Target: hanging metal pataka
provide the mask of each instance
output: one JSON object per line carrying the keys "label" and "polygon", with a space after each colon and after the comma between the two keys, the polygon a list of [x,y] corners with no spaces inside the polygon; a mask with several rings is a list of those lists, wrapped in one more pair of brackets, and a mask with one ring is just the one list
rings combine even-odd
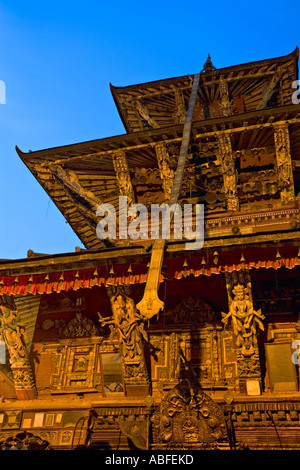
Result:
{"label": "hanging metal pataka", "polygon": [[[145,318],[149,319],[158,314],[164,307],[164,303],[159,299],[158,295],[165,244],[165,239],[156,239],[153,245],[148,276],[143,298],[136,306],[139,311]],[[183,129],[183,134],[178,162],[173,184],[170,198],[168,203],[170,206],[178,202],[186,161],[189,144],[191,135],[192,119],[194,111],[200,79],[200,72],[194,76],[192,89],[189,102],[189,105]]]}

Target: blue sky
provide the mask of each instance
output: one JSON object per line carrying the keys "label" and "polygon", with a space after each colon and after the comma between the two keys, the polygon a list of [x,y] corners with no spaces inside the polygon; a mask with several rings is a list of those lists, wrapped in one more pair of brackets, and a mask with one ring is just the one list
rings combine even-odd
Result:
{"label": "blue sky", "polygon": [[57,253],[70,252],[82,244],[50,199],[16,154],[15,146],[26,152],[116,135],[125,133],[110,92],[109,85],[122,86],[196,73],[201,69],[209,52],[215,66],[219,68],[288,54],[300,45],[299,14],[296,4],[276,1],[197,1],[181,2],[176,0],[144,2],[140,1],[127,2],[116,0],[112,3],[100,1],[71,2],[63,1],[0,1],[0,79],[6,84],[6,104],[0,104],[0,259],[25,258],[29,249],[41,253]]}

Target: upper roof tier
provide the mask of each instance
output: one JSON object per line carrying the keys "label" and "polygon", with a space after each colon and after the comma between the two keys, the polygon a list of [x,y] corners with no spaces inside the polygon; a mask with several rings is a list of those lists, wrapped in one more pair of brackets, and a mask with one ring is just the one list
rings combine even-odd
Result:
{"label": "upper roof tier", "polygon": [[[265,108],[290,104],[292,91],[291,86],[292,82],[298,79],[298,65],[299,51],[298,46],[294,51],[286,56],[217,69],[212,65],[210,55],[203,67],[194,116],[194,121],[243,113]],[[179,77],[122,87],[111,86],[111,91],[126,132],[131,133],[143,130],[166,127],[184,122],[192,86],[193,77],[187,75]]]}
{"label": "upper roof tier", "polygon": [[[223,135],[229,136],[231,151],[238,177],[236,182],[239,201],[239,214],[246,214],[281,209],[280,187],[278,183],[277,164],[274,146],[274,127],[281,123],[288,125],[290,154],[293,170],[294,187],[297,195],[300,190],[300,105],[292,103],[292,82],[298,78],[298,47],[294,52],[284,57],[216,70],[207,62],[202,73],[192,130],[192,135],[182,182],[179,203],[205,203],[206,220],[229,216],[226,203],[221,151],[219,145]],[[119,241],[103,241],[97,237],[96,228],[99,218],[95,215],[98,204],[109,203],[118,209],[119,197],[123,192],[122,174],[131,188],[129,192],[135,202],[147,205],[165,202],[168,176],[162,165],[161,158],[168,160],[170,174],[177,168],[178,158],[183,137],[185,111],[190,93],[190,77],[181,77],[172,79],[113,90],[114,98],[118,103],[122,96],[127,96],[126,105],[136,119],[136,127],[126,134],[26,153],[17,148],[17,153],[58,208],[88,250],[97,250],[116,245]],[[158,116],[145,111],[146,95],[151,96],[164,111]],[[166,105],[167,100],[171,101],[171,94],[183,114]],[[184,97],[185,108],[179,106],[179,96]],[[131,100],[138,100],[141,106],[134,107]],[[145,116],[138,119],[137,108]],[[224,237],[224,233],[219,233],[211,236]],[[183,88],[185,81],[188,86]]]}

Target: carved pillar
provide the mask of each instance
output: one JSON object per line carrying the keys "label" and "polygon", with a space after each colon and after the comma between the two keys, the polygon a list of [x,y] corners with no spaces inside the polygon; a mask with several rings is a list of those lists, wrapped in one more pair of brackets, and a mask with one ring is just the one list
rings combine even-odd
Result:
{"label": "carved pillar", "polygon": [[155,145],[156,154],[161,178],[163,181],[163,187],[166,203],[170,199],[174,178],[174,170],[171,169],[169,165],[169,159],[170,161],[169,153],[165,144],[161,142]]}
{"label": "carved pillar", "polygon": [[113,163],[116,174],[117,181],[119,186],[120,194],[122,196],[126,196],[128,199],[128,206],[134,203],[135,200],[133,188],[131,181],[129,169],[126,157],[126,153],[123,151],[117,151],[113,156]]}
{"label": "carved pillar", "polygon": [[227,81],[225,80],[221,77],[219,81],[220,92],[221,110],[221,115],[225,117],[230,116],[233,114],[233,108],[232,104],[230,100]]}
{"label": "carved pillar", "polygon": [[219,152],[221,163],[221,170],[223,175],[224,187],[225,194],[227,203],[227,211],[239,211],[239,202],[237,194],[237,172],[235,168],[235,163],[229,134],[220,134],[218,138],[218,142]]}
{"label": "carved pillar", "polygon": [[26,333],[25,326],[21,321],[17,310],[14,305],[8,305],[6,306],[0,305],[0,332],[1,338],[5,343],[9,353],[10,359],[10,363],[13,376],[16,393],[17,398],[23,400],[36,398],[36,390],[32,372],[28,356],[27,346],[28,338]]}
{"label": "carved pillar", "polygon": [[247,382],[261,391],[261,373],[257,338],[258,330],[264,330],[263,320],[266,318],[262,315],[261,310],[255,311],[253,307],[252,292],[250,277],[248,269],[239,272],[225,273],[227,292],[228,296],[229,312],[226,314],[222,312],[223,317],[222,321],[226,327],[230,319],[232,332],[236,347],[239,385],[241,393],[246,393]]}
{"label": "carved pillar", "polygon": [[161,404],[155,413],[152,420],[153,424],[153,439],[152,450],[182,449],[197,450],[212,450],[218,448],[218,443],[227,441],[226,427],[223,414],[219,406],[205,393],[201,389],[200,385],[195,381],[186,379],[181,381],[166,394],[162,399]]}
{"label": "carved pillar", "polygon": [[129,286],[108,286],[108,296],[109,294],[113,315],[108,319],[102,318],[99,313],[99,319],[101,326],[110,325],[112,337],[117,334],[120,346],[126,395],[148,395],[149,389],[149,379],[146,365],[144,352],[143,339],[149,341],[142,322],[142,317],[137,311],[134,300],[130,297]]}
{"label": "carved pillar", "polygon": [[294,183],[293,176],[292,163],[290,151],[290,144],[288,124],[280,124],[278,125],[274,125],[274,138],[276,153],[277,166],[278,182],[281,192],[281,200],[282,204],[288,204],[294,201],[295,194],[294,189]]}
{"label": "carved pillar", "polygon": [[78,210],[82,215],[87,225],[94,229],[94,224],[98,223],[96,212],[98,207],[103,201],[99,198],[91,191],[86,189],[82,186],[78,177],[74,171],[64,169],[61,165],[52,163],[47,166],[58,183],[59,183],[67,195],[73,202]]}
{"label": "carved pillar", "polygon": [[177,124],[184,123],[185,121],[186,114],[186,110],[183,93],[181,89],[176,89],[175,92],[175,123]]}

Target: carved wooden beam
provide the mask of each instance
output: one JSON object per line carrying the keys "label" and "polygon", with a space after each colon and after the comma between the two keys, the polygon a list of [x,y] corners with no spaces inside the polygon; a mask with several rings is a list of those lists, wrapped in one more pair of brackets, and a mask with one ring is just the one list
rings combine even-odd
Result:
{"label": "carved wooden beam", "polygon": [[[244,123],[240,126],[231,128],[226,130],[213,130],[209,131],[205,130],[211,123],[209,118],[201,123],[204,132],[199,132],[193,136],[197,139],[213,137],[222,133],[239,133],[245,131],[245,130],[250,131],[263,128],[269,128],[273,126],[273,122],[268,122],[245,126]],[[78,160],[84,161],[86,159],[98,157],[107,157],[108,155],[112,155],[117,151],[114,149],[108,149],[100,151],[95,151],[89,154],[72,156],[67,158],[61,158],[56,161],[56,164],[63,164]],[[290,106],[279,107],[281,108],[265,109],[264,112],[264,116],[274,117],[279,110],[282,116],[283,113],[288,113],[292,110]],[[151,141],[148,142],[125,146],[122,145],[122,151],[138,150],[139,149],[153,147],[155,144]],[[261,118],[261,111],[257,111],[250,112],[235,116],[235,120],[239,122],[245,119],[248,121],[253,118]],[[178,143],[183,139],[180,137],[174,137],[168,139],[164,138],[164,143]],[[292,124],[300,124],[300,118],[295,117],[283,121]],[[223,117],[214,120],[214,127],[224,123]],[[139,139],[145,136],[148,137],[148,129],[147,131],[137,132]],[[50,166],[48,161],[38,164],[41,168]],[[293,109],[299,113],[300,105],[294,105]],[[161,131],[152,131],[156,134],[161,138]],[[227,122],[231,124],[231,117]]]}
{"label": "carved wooden beam", "polygon": [[166,146],[163,142],[161,142],[157,144],[156,143],[155,147],[158,164],[160,172],[161,179],[163,180],[163,187],[166,200],[167,201],[169,200],[171,195],[174,178],[174,171],[170,168],[169,163],[170,158],[168,150]]}
{"label": "carved wooden beam", "polygon": [[274,74],[268,83],[267,87],[264,91],[263,96],[260,102],[257,107],[257,110],[265,108],[268,102],[272,96],[274,92],[276,87],[282,76],[282,72],[281,71],[274,73]]}
{"label": "carved wooden beam", "polygon": [[[100,198],[96,197],[94,193],[82,187],[74,171],[64,169],[59,165],[50,163],[49,168],[54,177],[64,190],[67,195],[73,202],[76,208],[83,218],[87,226],[94,232],[99,221],[99,218],[96,213],[98,206],[104,202]],[[102,246],[106,246],[106,242],[99,239],[99,241]]]}
{"label": "carved wooden beam", "polygon": [[222,76],[219,81],[220,94],[221,106],[221,115],[225,117],[233,115],[233,108],[232,104],[230,100],[228,88],[228,84],[226,80],[224,80],[223,76]]}
{"label": "carved wooden beam", "polygon": [[227,211],[239,211],[239,203],[237,193],[237,172],[235,168],[235,162],[230,139],[230,134],[222,133],[218,135],[218,141],[219,153],[221,161],[221,170],[223,174],[224,188],[225,193],[227,202]]}
{"label": "carved wooden beam", "polygon": [[[148,276],[143,298],[137,305],[137,307],[143,317],[149,319],[158,314],[164,307],[164,302],[161,301],[158,296],[158,291],[160,283],[160,278],[163,260],[165,245],[165,239],[156,239],[153,245]],[[187,153],[191,135],[192,121],[200,79],[200,73],[194,76],[192,91],[190,97],[188,110],[183,128],[183,134],[178,162],[176,171],[172,187],[172,191],[169,201],[169,205],[176,204],[179,197],[185,166]]]}
{"label": "carved wooden beam", "polygon": [[281,200],[282,204],[288,204],[293,202],[295,197],[294,182],[293,175],[292,162],[290,150],[290,142],[288,124],[284,123],[279,125],[274,123],[274,138],[277,164],[278,184],[280,188],[281,192]]}
{"label": "carved wooden beam", "polygon": [[186,111],[183,93],[183,91],[177,88],[175,91],[175,102],[176,106],[175,111],[175,123],[177,124],[184,123],[186,115]]}
{"label": "carved wooden beam", "polygon": [[160,127],[155,120],[151,117],[148,109],[140,100],[136,100],[135,102],[134,100],[134,105],[137,110],[143,119],[148,123],[150,127],[154,128],[158,128]]}
{"label": "carved wooden beam", "polygon": [[257,336],[259,330],[264,330],[264,326],[263,321],[265,317],[260,310],[255,310],[253,304],[251,280],[249,270],[244,269],[230,273],[225,273],[226,286],[228,298],[228,313],[222,312],[222,321],[226,327],[230,321],[231,329],[236,349],[238,374],[240,391],[246,394],[247,380],[251,380],[252,387],[255,387],[256,395],[260,395],[261,391],[261,372]]}
{"label": "carved wooden beam", "polygon": [[50,164],[49,168],[55,178],[65,190],[72,200],[86,212],[91,219],[96,221],[96,211],[98,207],[102,202],[94,193],[82,187],[75,172],[68,170],[63,169],[61,165],[54,164]]}
{"label": "carved wooden beam", "polygon": [[128,205],[134,204],[135,200],[134,192],[132,184],[128,165],[125,151],[118,151],[113,154],[113,163],[116,174],[116,177],[119,185],[120,195],[128,197]]}
{"label": "carved wooden beam", "polygon": [[25,326],[21,320],[18,312],[15,306],[7,304],[6,306],[0,304],[0,334],[9,352],[11,369],[13,374],[15,388],[17,398],[21,400],[33,399],[36,398],[36,390],[30,363],[29,360],[27,348],[28,339]]}

